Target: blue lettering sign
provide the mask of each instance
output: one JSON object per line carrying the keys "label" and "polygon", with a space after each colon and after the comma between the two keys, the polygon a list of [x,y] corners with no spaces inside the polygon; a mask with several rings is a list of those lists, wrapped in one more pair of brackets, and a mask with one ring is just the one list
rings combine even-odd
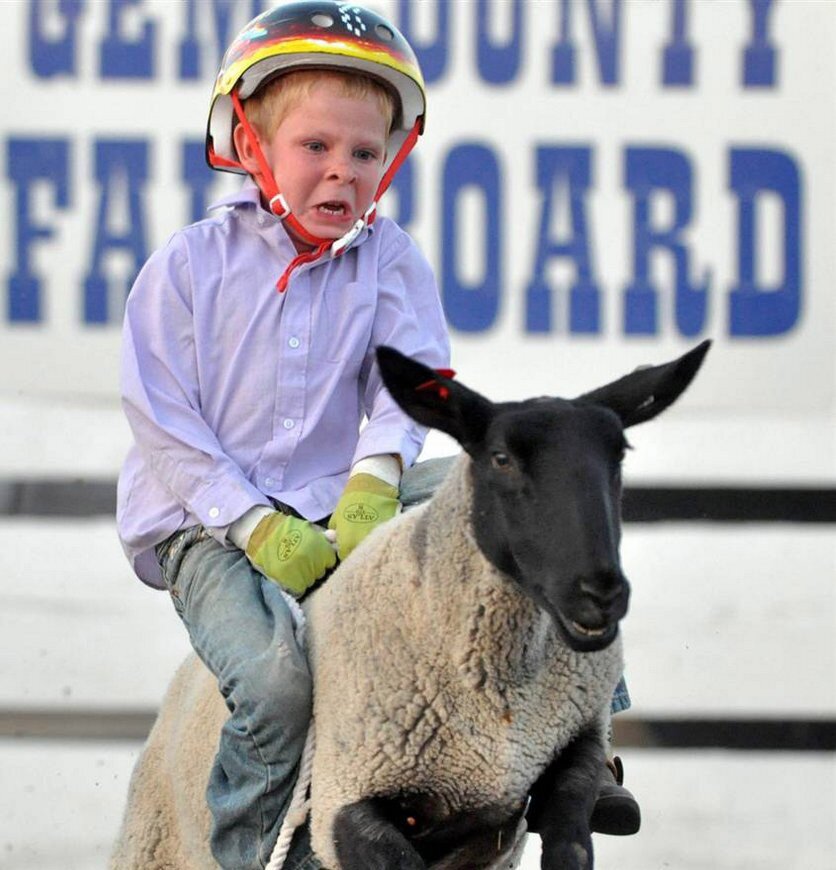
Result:
{"label": "blue lettering sign", "polygon": [[[443,178],[443,204],[440,243],[442,259],[442,295],[448,320],[453,328],[466,332],[478,332],[486,330],[494,324],[499,308],[503,258],[500,231],[500,217],[502,213],[500,171],[494,151],[483,145],[463,144],[451,150],[445,162]],[[483,255],[479,259],[484,265],[484,277],[479,285],[466,285],[458,274],[458,258],[463,247],[459,240],[460,227],[457,218],[459,196],[468,188],[476,188],[483,194],[486,233],[483,242]]]}
{"label": "blue lettering sign", "polygon": [[436,16],[435,39],[431,42],[423,42],[415,36],[413,24],[413,10],[415,5],[409,0],[399,0],[399,28],[414,50],[427,85],[440,81],[446,72],[448,61],[448,50],[450,34],[450,0],[436,0]]}
{"label": "blue lettering sign", "polygon": [[776,49],[769,39],[768,28],[768,22],[773,0],[749,0],[753,19],[753,31],[750,44],[745,48],[743,70],[743,83],[745,87],[775,87]]}
{"label": "blue lettering sign", "polygon": [[[586,0],[586,5],[594,38],[596,59],[601,82],[606,85],[617,85],[619,81],[619,56],[622,10],[622,0],[609,0],[608,25],[599,9],[600,0]],[[560,18],[559,41],[554,47],[552,53],[552,83],[564,85],[574,84],[576,80],[575,59],[576,52],[572,34],[572,11],[575,7],[573,0],[559,0]]]}
{"label": "blue lettering sign", "polygon": [[519,69],[522,50],[523,10],[523,0],[513,0],[512,15],[512,33],[509,39],[499,44],[492,41],[489,31],[489,18],[491,11],[491,6],[496,5],[489,0],[479,0],[477,8],[477,62],[480,75],[483,81],[496,85],[507,84],[517,77]]}
{"label": "blue lettering sign", "polygon": [[[689,250],[679,237],[692,218],[692,171],[690,162],[684,154],[674,149],[627,148],[625,160],[625,182],[634,197],[634,269],[633,282],[625,291],[625,333],[656,335],[658,331],[658,288],[653,284],[650,273],[650,256],[655,249],[665,249],[673,256],[675,267],[675,318],[678,331],[685,336],[695,336],[705,327],[707,300],[710,278],[707,272],[702,284],[691,286],[689,276]],[[674,212],[672,224],[665,228],[651,227],[651,196],[659,190],[667,191],[673,196]]]}
{"label": "blue lettering sign", "polygon": [[210,204],[211,191],[217,180],[217,173],[208,167],[205,158],[205,144],[203,140],[187,140],[182,143],[182,178],[190,191],[190,201],[188,222],[195,222],[205,218],[207,208]]}
{"label": "blue lettering sign", "polygon": [[[730,334],[736,336],[773,336],[788,332],[797,324],[801,306],[802,282],[802,260],[801,191],[800,172],[793,158],[785,153],[769,150],[747,149],[732,149],[730,164],[730,186],[737,196],[739,204],[737,285],[730,294]],[[756,265],[757,209],[758,195],[766,191],[777,194],[783,206],[783,278],[778,286],[766,287],[758,283]]]}
{"label": "blue lettering sign", "polygon": [[136,41],[123,37],[122,17],[129,8],[141,5],[142,0],[109,0],[108,31],[100,47],[100,74],[103,79],[113,78],[117,79],[132,78],[148,79],[154,77],[154,59],[156,52],[156,26],[154,22],[143,21],[141,36]]}
{"label": "blue lettering sign", "polygon": [[[538,147],[537,152],[537,183],[543,198],[533,279],[526,292],[526,330],[533,333],[552,331],[552,304],[553,290],[546,277],[546,268],[550,260],[557,257],[567,257],[573,261],[577,277],[570,291],[569,318],[569,330],[573,333],[600,333],[600,291],[595,280],[588,235],[585,197],[591,185],[591,150],[587,148]],[[556,191],[567,193],[571,220],[571,231],[566,239],[558,240],[550,237],[550,228],[554,222]]]}
{"label": "blue lettering sign", "polygon": [[[108,304],[108,281],[103,271],[104,260],[107,253],[113,250],[126,250],[133,256],[135,271],[124,291],[125,298],[130,285],[147,257],[146,231],[142,197],[142,189],[148,176],[148,147],[146,141],[97,141],[95,152],[95,175],[100,191],[91,269],[84,283],[84,318],[86,323],[105,323],[121,318],[122,311],[110,312]],[[108,225],[108,215],[117,206],[121,206],[125,217],[123,230],[113,230]],[[118,202],[120,191],[127,201]]]}
{"label": "blue lettering sign", "polygon": [[44,33],[44,0],[30,0],[29,15],[29,56],[32,69],[37,76],[47,78],[63,74],[72,76],[76,75],[76,43],[78,19],[82,8],[81,0],[59,0],[53,14],[61,16],[63,26],[60,36],[50,37]]}
{"label": "blue lettering sign", "polygon": [[8,317],[11,322],[38,322],[42,319],[41,302],[41,281],[32,270],[31,251],[36,242],[52,238],[56,232],[50,224],[36,223],[31,213],[32,190],[35,185],[47,182],[54,192],[54,204],[63,210],[69,206],[69,142],[64,139],[34,139],[12,138],[7,142],[7,176],[15,185],[16,215],[14,226],[15,266],[8,280]]}
{"label": "blue lettering sign", "polygon": [[417,158],[413,152],[407,159],[397,172],[386,195],[388,202],[393,195],[397,200],[397,210],[390,209],[389,214],[402,228],[406,229],[415,217],[416,162]]}
{"label": "blue lettering sign", "polygon": [[[233,19],[235,10],[243,4],[238,0],[185,0],[184,6],[186,18],[186,33],[179,45],[179,77],[184,80],[194,80],[202,78],[204,74],[201,65],[201,42],[198,32],[199,15],[206,15],[211,8],[215,37],[215,51],[213,58],[211,75],[215,73],[219,67],[225,50],[237,32],[237,27]],[[263,0],[250,0],[249,19],[257,16],[264,8]]]}
{"label": "blue lettering sign", "polygon": [[[179,46],[179,75],[182,80],[195,80],[200,78],[202,74],[200,60],[201,55],[199,39],[197,33],[197,0],[186,0],[184,5],[186,18],[186,32]],[[201,6],[205,8],[205,3]]]}
{"label": "blue lettering sign", "polygon": [[662,82],[664,86],[689,86],[693,84],[694,49],[687,37],[687,20],[688,0],[673,0],[672,9],[672,27],[671,42],[665,47],[663,57],[663,71]]}

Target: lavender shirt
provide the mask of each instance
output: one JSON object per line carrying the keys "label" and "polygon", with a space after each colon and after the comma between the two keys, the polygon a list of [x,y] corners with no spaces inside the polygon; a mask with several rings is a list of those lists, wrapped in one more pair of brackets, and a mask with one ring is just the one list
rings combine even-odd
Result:
{"label": "lavender shirt", "polygon": [[389,219],[381,218],[339,259],[298,267],[284,295],[277,292],[276,281],[296,252],[281,222],[260,207],[258,191],[251,182],[213,206],[213,216],[175,233],[165,247],[155,252],[139,274],[127,301],[122,344],[121,391],[134,442],[119,477],[117,520],[121,542],[139,577],[151,586],[163,586],[153,547],[181,528],[201,523],[226,545],[226,528],[254,505],[270,505],[268,496],[290,505],[310,520],[320,519],[333,511],[354,461],[374,454],[400,454],[407,466],[414,463],[427,432],[404,415],[384,388],[373,356],[376,346],[387,343],[435,368],[449,365],[449,342],[436,284],[429,265],[408,235]]}

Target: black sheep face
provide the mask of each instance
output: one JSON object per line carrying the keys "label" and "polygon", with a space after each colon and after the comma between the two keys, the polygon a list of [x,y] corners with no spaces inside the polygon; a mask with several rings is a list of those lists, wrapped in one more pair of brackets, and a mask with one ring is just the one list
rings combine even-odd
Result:
{"label": "black sheep face", "polygon": [[616,638],[619,621],[627,611],[630,587],[622,572],[619,555],[620,530],[621,464],[627,445],[620,420],[611,410],[598,406],[577,406],[561,399],[499,405],[482,444],[472,453],[473,501],[472,523],[481,552],[551,615],[568,645],[579,651],[602,650]]}
{"label": "black sheep face", "polygon": [[378,348],[378,360],[385,385],[403,410],[417,421],[452,435],[470,456],[473,487],[472,523],[476,540],[486,558],[515,581],[526,594],[551,615],[566,643],[576,651],[589,652],[606,648],[617,637],[619,621],[627,612],[630,589],[620,565],[621,465],[627,445],[625,428],[653,418],[667,407],[685,390],[700,366],[711,342],[705,342],[671,363],[640,369],[614,382],[575,399],[546,398],[495,404],[458,382],[441,375],[390,348]]}

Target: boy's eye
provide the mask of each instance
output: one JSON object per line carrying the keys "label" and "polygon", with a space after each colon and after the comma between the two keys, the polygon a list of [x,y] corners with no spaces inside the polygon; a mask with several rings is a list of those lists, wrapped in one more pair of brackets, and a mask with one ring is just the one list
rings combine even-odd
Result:
{"label": "boy's eye", "polygon": [[376,153],[370,150],[366,149],[358,149],[355,153],[356,158],[362,161],[374,161],[377,157]]}
{"label": "boy's eye", "polygon": [[305,147],[310,151],[318,153],[324,150],[324,146],[322,142],[314,141],[316,142],[308,142]]}

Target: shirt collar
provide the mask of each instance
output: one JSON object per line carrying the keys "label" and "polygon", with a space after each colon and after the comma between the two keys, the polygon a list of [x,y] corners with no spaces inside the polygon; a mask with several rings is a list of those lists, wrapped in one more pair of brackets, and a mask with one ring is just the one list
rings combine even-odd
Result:
{"label": "shirt collar", "polygon": [[207,211],[212,211],[226,207],[244,206],[248,205],[253,206],[260,207],[260,191],[252,178],[248,176],[244,181],[239,189],[215,201],[208,207]]}

